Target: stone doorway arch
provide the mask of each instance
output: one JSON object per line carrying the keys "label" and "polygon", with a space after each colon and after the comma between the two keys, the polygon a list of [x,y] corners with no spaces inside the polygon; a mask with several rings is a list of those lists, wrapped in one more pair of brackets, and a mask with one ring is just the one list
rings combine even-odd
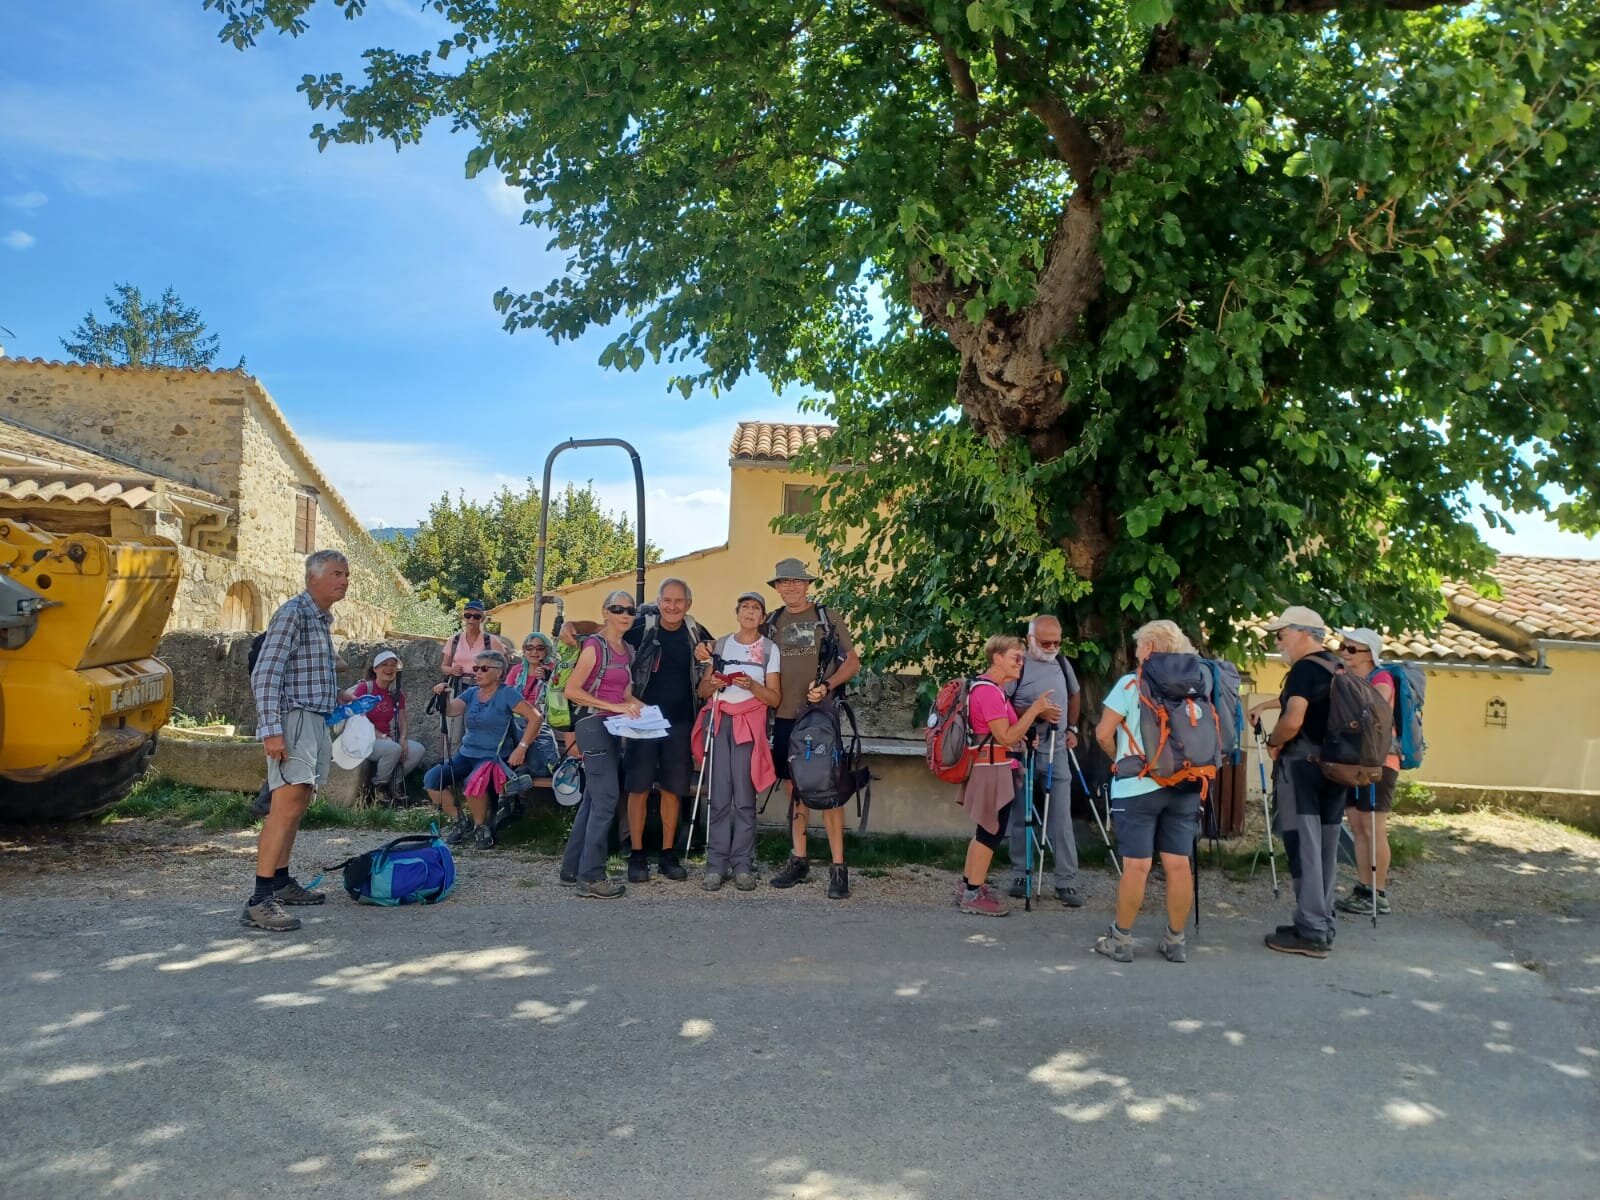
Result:
{"label": "stone doorway arch", "polygon": [[229,587],[223,602],[221,623],[224,631],[254,631],[263,629],[260,597],[254,585],[247,581],[241,580]]}

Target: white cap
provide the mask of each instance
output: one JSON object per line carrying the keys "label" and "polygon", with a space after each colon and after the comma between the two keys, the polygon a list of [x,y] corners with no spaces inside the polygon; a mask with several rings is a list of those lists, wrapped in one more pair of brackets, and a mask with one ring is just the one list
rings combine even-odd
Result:
{"label": "white cap", "polygon": [[372,660],[371,666],[375,668],[390,660],[400,664],[400,658],[394,651],[385,649],[378,652]]}
{"label": "white cap", "polygon": [[1359,643],[1368,649],[1376,666],[1381,662],[1383,643],[1382,637],[1375,630],[1364,627],[1340,629],[1339,636],[1343,642]]}

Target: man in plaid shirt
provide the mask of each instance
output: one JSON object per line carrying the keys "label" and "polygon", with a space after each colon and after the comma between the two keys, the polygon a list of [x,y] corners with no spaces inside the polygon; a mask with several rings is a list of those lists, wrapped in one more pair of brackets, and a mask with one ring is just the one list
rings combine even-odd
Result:
{"label": "man in plaid shirt", "polygon": [[337,706],[337,657],[331,637],[331,607],[345,596],[349,583],[349,562],[339,551],[321,550],[306,558],[306,589],[280,607],[270,620],[250,679],[258,715],[257,736],[264,742],[272,804],[259,834],[255,887],[240,919],[245,926],[275,932],[298,930],[302,922],[285,911],[285,905],[321,905],[326,896],[303,887],[289,874],[288,865],[299,825],[317,786],[327,781],[332,743],[324,717]]}

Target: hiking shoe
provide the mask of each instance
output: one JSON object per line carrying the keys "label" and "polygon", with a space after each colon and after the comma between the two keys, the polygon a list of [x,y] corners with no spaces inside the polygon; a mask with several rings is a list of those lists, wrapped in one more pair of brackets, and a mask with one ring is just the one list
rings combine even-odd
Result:
{"label": "hiking shoe", "polygon": [[747,892],[755,890],[757,883],[754,873],[749,871],[735,872],[733,879],[736,890]]}
{"label": "hiking shoe", "polygon": [[785,866],[776,873],[769,882],[773,888],[787,889],[807,880],[809,876],[809,860],[791,855]]}
{"label": "hiking shoe", "polygon": [[577,896],[584,898],[599,898],[604,899],[621,897],[626,891],[625,885],[618,881],[606,877],[592,881],[579,881],[577,888]]}
{"label": "hiking shoe", "polygon": [[271,806],[271,789],[264,784],[251,804],[250,812],[253,817],[264,818],[269,815]]}
{"label": "hiking shoe", "polygon": [[1174,935],[1169,929],[1163,936],[1158,945],[1159,952],[1171,963],[1187,963],[1187,950],[1186,939],[1183,934]]}
{"label": "hiking shoe", "polygon": [[644,851],[630,851],[627,869],[627,883],[647,883],[650,879],[650,872],[647,858]]}
{"label": "hiking shoe", "polygon": [[447,846],[455,846],[460,844],[472,834],[475,824],[467,813],[463,812],[457,815],[443,833],[441,839]]}
{"label": "hiking shoe", "polygon": [[707,871],[702,877],[701,886],[702,890],[709,892],[715,892],[720,890],[724,883],[724,875],[720,872]]}
{"label": "hiking shoe", "polygon": [[1084,902],[1082,898],[1074,887],[1066,886],[1060,886],[1055,889],[1056,898],[1064,906],[1070,908],[1082,908]]}
{"label": "hiking shoe", "polygon": [[558,882],[561,887],[576,887],[579,881],[575,872],[569,872],[563,868],[558,871]]}
{"label": "hiking shoe", "polygon": [[1379,915],[1392,915],[1392,909],[1390,905],[1389,899],[1386,891],[1380,890],[1377,894],[1377,910]]}
{"label": "hiking shoe", "polygon": [[1009,914],[1009,907],[986,884],[974,889],[963,889],[959,907],[962,913],[992,917],[1002,917]]}
{"label": "hiking shoe", "polygon": [[1266,946],[1275,951],[1321,959],[1328,958],[1331,949],[1328,942],[1303,937],[1291,928],[1290,932],[1284,932],[1280,929],[1264,938]]}
{"label": "hiking shoe", "polygon": [[289,906],[310,906],[321,905],[326,902],[326,894],[308,890],[291,877],[283,886],[274,888],[273,897],[279,904]]}
{"label": "hiking shoe", "polygon": [[675,851],[665,848],[660,854],[658,871],[661,876],[671,881],[685,881],[688,877],[688,872],[678,861]]}
{"label": "hiking shoe", "polygon": [[1132,963],[1134,955],[1134,940],[1131,935],[1122,935],[1114,925],[1108,928],[1107,934],[1098,938],[1093,947],[1095,951],[1119,963]]}
{"label": "hiking shoe", "polygon": [[830,868],[829,881],[827,892],[827,899],[846,899],[850,897],[850,892],[847,867],[842,864],[832,864]]}
{"label": "hiking shoe", "polygon": [[1356,883],[1348,894],[1335,901],[1334,907],[1337,912],[1356,915],[1372,915],[1372,892],[1366,884]]}
{"label": "hiking shoe", "polygon": [[1009,897],[1019,899],[1025,898],[1027,894],[1027,888],[1026,877],[1022,875],[1017,875],[1013,879],[1008,890]]}
{"label": "hiking shoe", "polygon": [[287,913],[275,895],[256,903],[246,903],[241,916],[241,924],[247,927],[273,932],[287,932],[297,930],[301,927],[301,920]]}
{"label": "hiking shoe", "polygon": [[476,826],[473,834],[474,844],[477,849],[482,850],[492,849],[496,843],[493,831],[489,823]]}

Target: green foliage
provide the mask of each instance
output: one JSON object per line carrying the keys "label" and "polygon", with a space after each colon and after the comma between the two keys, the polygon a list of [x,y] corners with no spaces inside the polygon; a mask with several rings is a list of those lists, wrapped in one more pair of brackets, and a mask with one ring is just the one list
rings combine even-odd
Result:
{"label": "green foliage", "polygon": [[[414,535],[395,537],[389,550],[419,596],[454,612],[466,599],[479,598],[491,607],[533,593],[541,499],[532,481],[520,493],[504,487],[485,503],[441,496]],[[570,484],[550,504],[545,588],[549,589],[633,568],[637,538],[629,518],[606,513],[591,485],[580,489]],[[647,562],[660,561],[660,549],[647,543]]]}
{"label": "green foliage", "polygon": [[[126,283],[114,285],[114,293],[104,300],[111,321],[102,323],[91,310],[62,346],[73,361],[93,365],[186,368],[210,368],[219,352],[220,335],[206,335],[206,326],[197,309],[184,305],[171,287],[165,288],[158,300],[146,304],[138,288]],[[235,369],[243,369],[246,361],[241,357]]]}
{"label": "green foliage", "polygon": [[[1491,561],[1471,522],[1478,494],[1509,512],[1550,512],[1571,529],[1600,531],[1600,236],[1593,218],[1600,195],[1600,16],[1591,0],[1084,0],[733,0],[729,3],[453,0],[430,5],[451,30],[433,46],[368,51],[363,78],[305,75],[318,143],[413,142],[440,116],[476,136],[466,173],[493,172],[517,190],[568,261],[559,279],[498,293],[506,324],[564,338],[607,327],[601,366],[636,370],[647,358],[680,364],[684,395],[753,373],[811,390],[840,430],[813,462],[853,466],[832,476],[822,511],[796,523],[818,541],[834,600],[850,610],[878,666],[969,664],[980,639],[1038,608],[1061,612],[1091,658],[1112,667],[1135,623],[1171,615],[1218,650],[1252,651],[1237,622],[1289,601],[1313,603],[1332,620],[1417,629],[1440,619],[1440,576],[1475,576]],[[205,0],[237,47],[270,29],[302,34],[315,0]],[[350,18],[364,4],[332,0]]]}

